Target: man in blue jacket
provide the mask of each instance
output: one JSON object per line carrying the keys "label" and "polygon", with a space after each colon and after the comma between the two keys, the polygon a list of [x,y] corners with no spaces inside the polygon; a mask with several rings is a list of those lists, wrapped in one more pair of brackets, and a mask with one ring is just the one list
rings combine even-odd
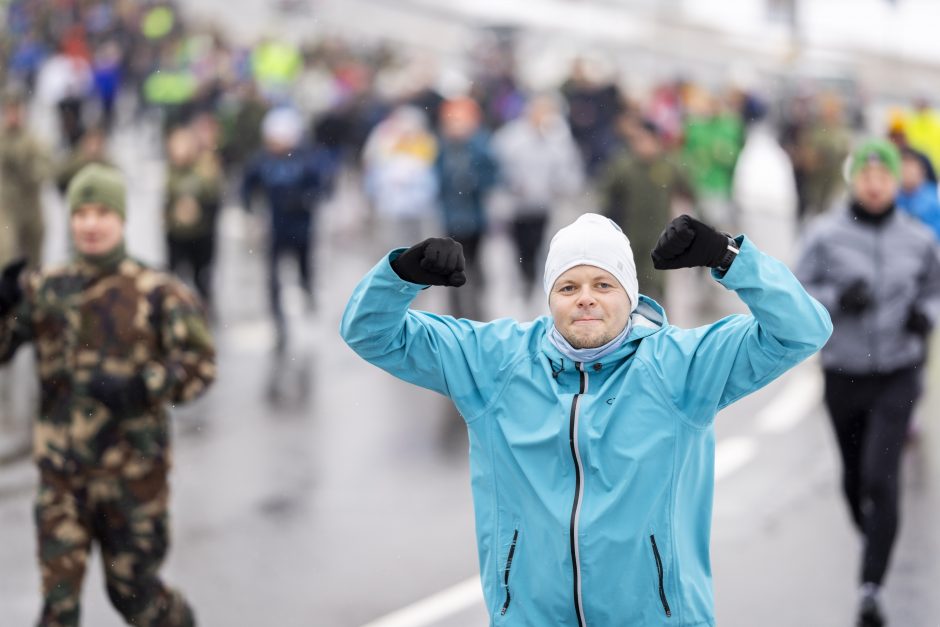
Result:
{"label": "man in blue jacket", "polygon": [[720,409],[763,386],[819,349],[832,331],[829,317],[783,264],[759,252],[744,236],[733,239],[685,215],[668,224],[652,254],[657,269],[710,266],[714,278],[740,295],[754,314],[731,316],[691,331],[671,326],[657,302],[638,294],[634,258],[627,238],[611,220],[595,214],[585,214],[553,237],[545,265],[544,284],[552,314],[524,324],[507,318],[483,323],[408,309],[413,298],[428,285],[460,286],[466,281],[460,245],[448,239],[431,239],[387,255],[361,282],[348,303],[340,332],[361,357],[402,379],[449,396],[467,422],[479,558],[484,595],[492,625],[714,626],[709,542],[714,480],[714,416]]}

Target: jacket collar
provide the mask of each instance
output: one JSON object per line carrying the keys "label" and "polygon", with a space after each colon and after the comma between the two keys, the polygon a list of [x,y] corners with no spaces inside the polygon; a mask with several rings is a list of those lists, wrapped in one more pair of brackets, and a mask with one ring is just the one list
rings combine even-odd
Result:
{"label": "jacket collar", "polygon": [[[639,298],[639,304],[631,315],[632,329],[623,344],[614,352],[597,361],[603,364],[611,364],[631,358],[638,348],[641,340],[650,335],[657,333],[667,326],[668,322],[665,311],[661,305],[654,300],[640,293]],[[549,339],[548,335],[552,325],[551,318],[546,318],[544,323],[545,329],[541,342],[541,351],[554,364],[553,369],[557,369],[562,363],[566,369],[572,367],[571,360],[560,352]],[[585,368],[592,366],[594,362],[585,363]]]}

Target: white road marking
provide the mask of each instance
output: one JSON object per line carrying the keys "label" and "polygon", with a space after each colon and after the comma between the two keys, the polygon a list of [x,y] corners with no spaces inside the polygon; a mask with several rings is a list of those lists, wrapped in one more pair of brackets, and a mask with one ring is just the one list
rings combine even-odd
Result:
{"label": "white road marking", "polygon": [[801,421],[811,414],[813,409],[819,404],[823,394],[823,378],[818,368],[812,367],[807,367],[796,372],[781,392],[757,414],[756,422],[758,430],[765,433],[776,434],[785,432],[793,428]]}
{"label": "white road marking", "polygon": [[481,583],[479,577],[473,577],[451,587],[369,623],[362,627],[425,627],[463,610],[483,602]]}

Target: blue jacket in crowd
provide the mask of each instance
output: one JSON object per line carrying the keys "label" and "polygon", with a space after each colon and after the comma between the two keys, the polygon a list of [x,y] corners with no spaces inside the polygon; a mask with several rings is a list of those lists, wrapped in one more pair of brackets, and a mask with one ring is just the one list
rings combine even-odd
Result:
{"label": "blue jacket in crowd", "polygon": [[340,329],[345,340],[361,357],[402,379],[451,397],[469,427],[472,486],[481,578],[491,625],[538,626],[713,626],[715,622],[709,545],[714,485],[715,415],[721,408],[760,388],[820,349],[832,332],[830,317],[782,263],[760,252],[742,236],[740,254],[719,282],[738,293],[754,315],[733,315],[707,326],[688,330],[669,325],[661,307],[644,295],[632,318],[632,330],[618,351],[593,363],[572,363],[548,341],[549,316],[523,324],[508,318],[482,323],[408,309],[423,286],[401,280],[389,265],[400,250],[383,259],[359,284],[348,303]]}
{"label": "blue jacket in crowd", "polygon": [[241,190],[242,201],[245,207],[250,207],[253,194],[259,191],[263,193],[270,211],[272,235],[276,241],[309,236],[313,212],[318,202],[332,192],[333,182],[338,165],[333,157],[325,150],[302,147],[283,155],[264,150],[247,163],[243,176]]}
{"label": "blue jacket in crowd", "polygon": [[918,188],[911,192],[899,191],[896,200],[896,205],[928,226],[933,232],[936,238],[940,241],[940,198],[937,186],[934,182],[926,181]]}
{"label": "blue jacket in crowd", "polygon": [[445,139],[440,139],[439,152],[435,167],[438,178],[440,203],[445,231],[449,235],[457,238],[481,234],[486,230],[486,213],[484,202],[487,192],[496,184],[497,166],[489,147],[489,139],[486,134],[479,132],[462,142]]}

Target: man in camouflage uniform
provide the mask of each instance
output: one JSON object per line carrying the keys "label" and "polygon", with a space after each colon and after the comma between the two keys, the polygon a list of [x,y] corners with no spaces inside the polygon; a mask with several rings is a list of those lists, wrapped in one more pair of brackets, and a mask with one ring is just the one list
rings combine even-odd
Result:
{"label": "man in camouflage uniform", "polygon": [[31,340],[36,347],[42,400],[34,431],[34,457],[41,473],[35,512],[44,601],[39,626],[78,626],[81,587],[92,542],[100,544],[109,598],[130,625],[151,626],[194,626],[193,612],[180,594],[164,585],[157,574],[168,548],[168,471],[171,465],[167,403],[181,403],[199,396],[215,378],[214,349],[202,307],[196,296],[171,276],[151,269],[126,255],[124,247],[125,187],[119,171],[94,163],[78,173],[69,186],[70,229],[78,258],[61,268],[27,274],[19,280],[25,261],[10,263],[0,275],[0,361],[8,361],[20,345]]}
{"label": "man in camouflage uniform", "polygon": [[32,267],[38,267],[41,262],[44,227],[40,198],[41,185],[51,174],[51,163],[45,150],[26,127],[25,101],[22,94],[16,91],[7,91],[2,98],[2,134],[0,138],[0,263],[5,263],[14,258],[25,256]]}

